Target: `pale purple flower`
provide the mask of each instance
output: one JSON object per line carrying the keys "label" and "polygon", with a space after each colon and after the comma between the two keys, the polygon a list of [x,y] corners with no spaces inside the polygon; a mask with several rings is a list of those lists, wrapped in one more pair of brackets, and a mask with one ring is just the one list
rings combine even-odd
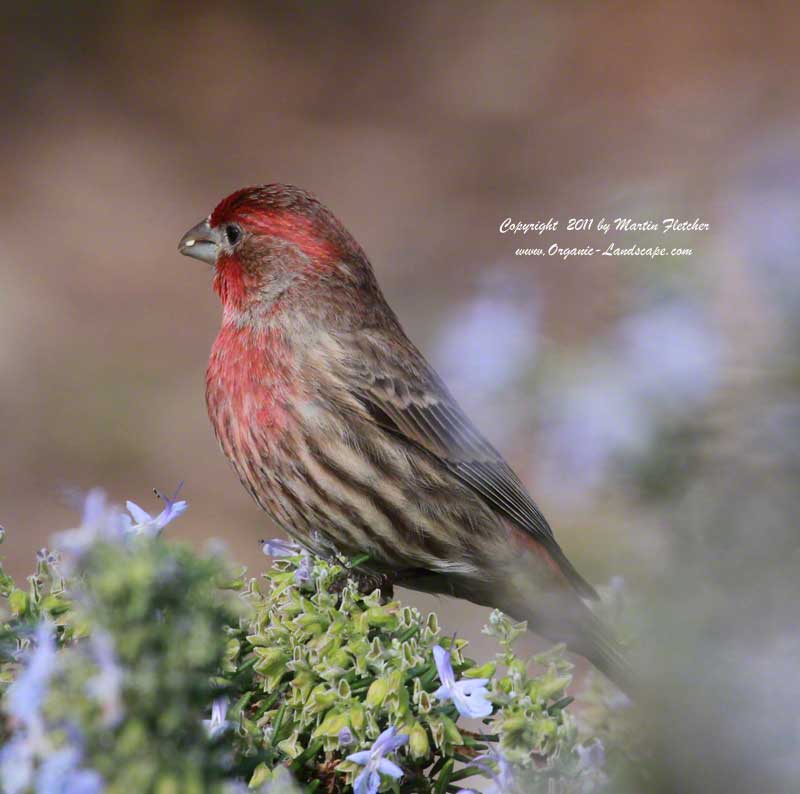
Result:
{"label": "pale purple flower", "polygon": [[599,739],[595,739],[591,744],[585,745],[578,745],[574,748],[578,756],[581,769],[589,771],[602,771],[605,767],[605,752],[603,744]]}
{"label": "pale purple flower", "polygon": [[104,787],[102,777],[94,770],[80,767],[81,754],[75,747],[67,747],[51,753],[45,759],[36,776],[36,794],[102,794]]}
{"label": "pale purple flower", "polygon": [[42,730],[40,710],[50,682],[56,670],[57,662],[57,651],[52,625],[45,620],[38,625],[35,635],[35,648],[28,657],[26,665],[6,693],[7,713],[31,734],[38,736]]}
{"label": "pale purple flower", "polygon": [[703,306],[689,300],[673,299],[651,305],[622,321],[618,333],[626,379],[637,396],[646,406],[648,411],[670,415],[686,411],[707,397],[718,384],[723,352],[721,342],[708,318]]}
{"label": "pale purple flower", "polygon": [[521,368],[531,367],[536,356],[538,336],[538,318],[536,308],[527,295],[524,302],[519,299],[519,289],[516,294],[501,295],[484,293],[462,307],[441,335],[435,356],[442,361],[442,369],[447,372],[449,383],[451,379],[473,390],[485,391],[489,383],[494,388],[505,386],[518,376]]}
{"label": "pale purple flower", "polygon": [[605,704],[609,710],[614,711],[627,709],[633,707],[633,702],[631,698],[620,690],[614,692],[605,696],[604,700]]}
{"label": "pale purple flower", "polygon": [[396,726],[391,726],[382,732],[375,741],[370,749],[354,753],[347,756],[347,760],[364,767],[355,780],[353,786],[354,794],[376,794],[380,786],[380,774],[389,776],[396,780],[403,776],[403,770],[395,763],[385,758],[387,754],[393,752],[407,743],[409,738],[407,734],[397,734]]}
{"label": "pale purple flower", "polygon": [[50,551],[46,547],[42,547],[36,554],[37,563],[49,566],[54,566],[58,561],[58,555]]}
{"label": "pale purple flower", "polygon": [[582,794],[590,794],[604,786],[608,781],[605,771],[605,752],[602,742],[596,738],[590,745],[577,745],[574,750],[578,756],[582,783],[581,790]]}
{"label": "pale purple flower", "polygon": [[262,550],[265,555],[270,557],[277,558],[295,556],[301,553],[301,547],[292,541],[279,538],[276,538],[262,542]]}
{"label": "pale purple flower", "polygon": [[[102,779],[96,771],[80,767],[81,751],[69,745],[54,751],[45,735],[45,727],[41,709],[51,681],[57,669],[58,657],[53,625],[43,620],[36,630],[34,650],[29,654],[26,664],[6,693],[6,711],[16,724],[17,734],[0,751],[0,774],[4,794],[20,794],[33,786],[36,794],[101,794],[104,789]],[[43,759],[38,769],[34,774],[35,758]]]}
{"label": "pale purple flower", "polygon": [[84,498],[83,515],[80,527],[56,535],[56,546],[62,554],[65,564],[65,573],[70,574],[73,565],[98,542],[122,543],[128,538],[134,535],[144,534],[152,536],[158,535],[166,525],[182,514],[187,509],[187,501],[177,499],[181,485],[170,498],[156,491],[156,495],[164,500],[165,508],[156,517],[152,516],[132,501],[127,501],[128,514],[116,506],[108,503],[105,493],[100,489],[92,489]]}
{"label": "pale purple flower", "polygon": [[226,718],[228,706],[228,699],[225,697],[220,697],[213,701],[210,719],[203,720],[203,723],[210,738],[214,739],[221,734],[226,731],[231,724]]}
{"label": "pale purple flower", "polygon": [[[488,790],[487,794],[511,794],[515,789],[514,768],[504,755],[492,747],[488,752],[475,758],[472,763],[483,771],[493,782],[493,786]],[[494,763],[496,768],[491,767],[488,762]]]}
{"label": "pale purple flower", "polygon": [[349,727],[345,727],[340,730],[338,737],[338,742],[340,747],[348,746],[354,744],[355,738],[352,732]]}
{"label": "pale purple flower", "polygon": [[535,365],[539,334],[539,315],[536,298],[528,279],[521,279],[501,267],[487,274],[473,297],[458,307],[443,327],[433,349],[433,363],[470,415],[477,418],[481,427],[488,427],[496,438],[509,433],[509,419],[522,419],[518,401],[507,406],[515,412],[503,415],[503,422],[498,421],[497,404],[517,381]]}
{"label": "pale purple flower", "polygon": [[651,438],[652,426],[649,414],[633,388],[625,371],[612,362],[598,361],[594,366],[584,367],[581,380],[551,392],[545,399],[546,435],[544,443],[548,453],[541,468],[549,488],[565,497],[583,495],[601,483],[617,457],[644,453]]}
{"label": "pale purple flower", "polygon": [[294,575],[295,583],[299,586],[308,582],[311,580],[311,574],[312,562],[309,555],[305,554],[297,568]]}
{"label": "pale purple flower", "polygon": [[29,654],[25,665],[15,681],[9,687],[6,694],[6,711],[18,729],[17,735],[0,750],[0,771],[4,794],[18,794],[28,789],[33,778],[34,757],[43,744],[45,730],[41,708],[57,666],[57,651],[52,625],[44,620],[37,628],[35,636],[35,648]]}
{"label": "pale purple flower", "polygon": [[155,490],[156,495],[164,501],[166,507],[156,517],[152,516],[132,501],[127,501],[126,507],[132,518],[125,517],[128,533],[141,534],[152,536],[158,535],[168,524],[183,513],[188,508],[186,500],[176,500],[183,484],[181,482],[171,498]]}
{"label": "pale purple flower", "polygon": [[119,517],[119,511],[108,504],[105,492],[101,489],[95,488],[87,493],[84,501],[81,527],[94,528],[99,531],[112,525],[115,530],[121,529],[122,525],[109,519]]}
{"label": "pale purple flower", "polygon": [[617,463],[647,453],[659,431],[666,423],[690,414],[710,396],[719,383],[724,353],[722,342],[701,304],[675,298],[645,307],[621,321],[613,334],[598,343],[589,362],[581,367],[581,379],[552,390],[544,399],[545,440],[546,455],[539,454],[537,465],[550,490],[567,498],[580,499],[603,482]]}
{"label": "pale purple flower", "polygon": [[68,574],[74,562],[80,559],[95,543],[102,542],[120,543],[125,539],[126,528],[130,521],[118,508],[108,503],[105,492],[100,489],[93,489],[85,495],[81,524],[78,528],[57,534],[54,542],[66,564],[65,569]]}
{"label": "pale purple flower", "polygon": [[28,790],[33,779],[34,744],[27,736],[17,735],[0,748],[0,777],[4,794],[19,794]]}
{"label": "pale purple flower", "polygon": [[89,646],[98,669],[98,673],[87,682],[87,688],[90,695],[96,699],[101,705],[106,725],[116,725],[123,716],[122,693],[123,671],[118,663],[112,639],[107,633],[98,630],[89,638]]}
{"label": "pale purple flower", "polygon": [[456,682],[449,651],[436,644],[433,649],[437,671],[442,685],[432,695],[442,701],[449,700],[453,703],[461,716],[474,718],[488,716],[492,711],[492,705],[487,698],[488,692],[486,685],[489,679],[484,678],[466,679]]}

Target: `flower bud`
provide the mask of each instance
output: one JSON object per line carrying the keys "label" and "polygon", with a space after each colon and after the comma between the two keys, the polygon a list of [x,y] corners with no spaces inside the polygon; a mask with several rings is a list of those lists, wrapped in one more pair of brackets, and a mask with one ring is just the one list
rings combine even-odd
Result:
{"label": "flower bud", "polygon": [[546,700],[564,691],[571,681],[571,676],[565,674],[564,676],[552,677],[539,682],[535,682],[531,688],[531,696],[540,698]]}
{"label": "flower bud", "polygon": [[337,691],[339,698],[345,700],[349,700],[351,696],[351,691],[350,686],[346,679],[341,679],[338,686]]}
{"label": "flower bud", "polygon": [[365,724],[365,711],[363,706],[359,703],[352,706],[349,712],[350,724],[353,729],[358,732],[362,732]]}
{"label": "flower bud", "polygon": [[460,745],[463,744],[463,738],[458,730],[454,721],[445,715],[441,715],[446,740],[456,745]]}
{"label": "flower bud", "polygon": [[518,714],[514,715],[509,715],[502,720],[502,732],[509,738],[515,734],[522,734],[528,727],[530,722],[523,714]]}
{"label": "flower bud", "polygon": [[342,730],[349,727],[349,722],[348,715],[344,713],[333,710],[326,714],[323,720],[313,733],[313,738],[326,737],[337,738]]}
{"label": "flower bud", "polygon": [[427,732],[423,726],[419,722],[415,722],[408,732],[409,734],[409,748],[413,759],[421,759],[427,757],[430,753],[430,745]]}
{"label": "flower bud", "polygon": [[389,692],[389,682],[384,678],[378,678],[373,681],[368,690],[365,701],[368,706],[381,706]]}
{"label": "flower bud", "polygon": [[424,714],[426,714],[430,712],[433,706],[433,703],[431,697],[427,692],[423,691],[420,695],[419,700],[419,711]]}
{"label": "flower bud", "polygon": [[496,669],[496,662],[491,661],[479,667],[471,667],[461,673],[462,677],[467,678],[491,678],[494,676]]}
{"label": "flower bud", "polygon": [[327,684],[320,684],[312,690],[309,700],[313,712],[324,711],[334,705],[337,699],[337,693],[327,688]]}
{"label": "flower bud", "polygon": [[18,589],[14,589],[8,597],[9,606],[13,614],[18,616],[23,614],[27,610],[29,599],[27,594],[25,591]]}
{"label": "flower bud", "polygon": [[396,625],[397,619],[394,615],[388,612],[385,607],[379,606],[368,608],[364,614],[364,618],[370,627],[384,627]]}

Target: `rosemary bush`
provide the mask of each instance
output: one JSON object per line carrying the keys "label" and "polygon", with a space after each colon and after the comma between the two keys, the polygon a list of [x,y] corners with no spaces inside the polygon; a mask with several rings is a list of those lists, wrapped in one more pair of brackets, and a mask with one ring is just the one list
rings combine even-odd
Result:
{"label": "rosemary bush", "polygon": [[459,792],[470,786],[501,792],[588,792],[605,786],[604,747],[596,737],[580,736],[566,694],[571,668],[560,647],[535,658],[537,673],[514,652],[514,641],[526,628],[495,611],[485,629],[498,643],[498,658],[479,664],[467,657],[466,642],[443,631],[436,617],[364,589],[355,561],[317,559],[286,542],[269,543],[268,551],[282,556],[258,579],[233,570],[215,546],[200,554],[163,538],[160,530],[187,507],[173,498],[156,518],[129,502],[127,513],[107,504],[100,491],[89,494],[80,528],[55,537],[52,551],[42,550],[24,588],[0,570],[0,683],[4,716],[0,725],[0,781],[5,794],[98,794],[236,792],[251,789],[273,792]]}

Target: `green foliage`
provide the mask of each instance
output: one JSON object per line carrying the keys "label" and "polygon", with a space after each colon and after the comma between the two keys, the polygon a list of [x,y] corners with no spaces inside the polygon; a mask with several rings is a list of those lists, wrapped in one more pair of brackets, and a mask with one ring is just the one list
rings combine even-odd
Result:
{"label": "green foliage", "polygon": [[[127,544],[95,543],[65,585],[56,556],[40,555],[36,574],[30,578],[27,592],[4,580],[11,617],[4,622],[4,631],[23,647],[33,625],[44,617],[54,621],[61,659],[46,705],[47,720],[52,724],[51,750],[61,747],[66,726],[79,725],[84,756],[101,775],[110,794],[136,792],[211,791],[225,776],[222,747],[209,740],[199,717],[215,694],[213,678],[224,664],[227,636],[240,602],[227,597],[215,586],[230,578],[216,560],[196,556],[188,548],[141,536]],[[105,638],[114,658],[104,663],[115,667],[105,675],[120,676],[119,685],[97,697],[90,696],[91,682],[102,683],[104,673],[93,653],[99,637]],[[17,664],[5,657],[1,679],[10,681]]]}
{"label": "green foliage", "polygon": [[[544,791],[557,780],[561,791],[584,791],[591,777],[578,755],[578,733],[565,692],[572,675],[560,647],[535,659],[541,672],[532,676],[527,663],[515,655],[512,643],[525,630],[496,611],[485,631],[499,642],[498,658],[479,665],[466,656],[466,641],[442,634],[437,617],[383,598],[378,590],[366,594],[345,563],[306,559],[300,554],[280,559],[259,580],[236,577],[214,554],[198,555],[183,546],[142,534],[119,540],[97,540],[73,560],[42,552],[25,590],[0,571],[0,591],[5,603],[0,630],[0,687],[23,678],[32,632],[44,619],[54,626],[58,657],[43,699],[44,736],[33,742],[7,704],[2,736],[9,749],[29,742],[36,770],[21,792],[39,790],[36,776],[61,749],[79,746],[82,766],[98,773],[108,794],[217,792],[243,785],[275,792],[290,791],[287,773],[308,792],[349,792],[363,767],[347,756],[371,748],[382,731],[392,725],[409,740],[390,757],[403,771],[402,779],[381,776],[380,791],[435,793],[458,790],[459,782],[477,774],[493,778],[502,791]],[[456,680],[486,678],[493,713],[469,728],[453,702],[434,697],[442,682],[431,651],[438,644],[449,651]],[[229,704],[208,720],[211,703]]]}

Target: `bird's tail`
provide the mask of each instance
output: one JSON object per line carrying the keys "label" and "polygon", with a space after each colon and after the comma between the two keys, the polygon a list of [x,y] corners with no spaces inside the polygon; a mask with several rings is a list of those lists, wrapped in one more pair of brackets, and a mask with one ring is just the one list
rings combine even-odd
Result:
{"label": "bird's tail", "polygon": [[615,684],[632,698],[638,688],[637,676],[624,647],[616,638],[611,628],[603,623],[587,606],[585,611],[589,614],[580,627],[572,649],[586,658]]}
{"label": "bird's tail", "polygon": [[[633,697],[638,687],[637,676],[624,647],[615,636],[611,627],[607,625],[573,592],[568,594],[563,592],[557,604],[552,599],[540,599],[521,603],[517,597],[499,607],[517,619],[526,620],[531,630],[552,641],[565,643],[569,650],[583,656],[629,696]],[[547,601],[550,608],[544,608]]]}
{"label": "bird's tail", "polygon": [[478,581],[473,577],[443,576],[439,574],[414,576],[407,584],[415,589],[465,598],[477,604],[497,608],[517,620],[527,621],[529,629],[555,643],[565,642],[569,650],[583,656],[632,698],[638,688],[636,672],[633,668],[621,643],[615,638],[613,630],[599,618],[572,587],[565,586],[565,580],[551,580],[551,587],[537,587],[523,564],[504,569],[503,575],[489,576]]}

